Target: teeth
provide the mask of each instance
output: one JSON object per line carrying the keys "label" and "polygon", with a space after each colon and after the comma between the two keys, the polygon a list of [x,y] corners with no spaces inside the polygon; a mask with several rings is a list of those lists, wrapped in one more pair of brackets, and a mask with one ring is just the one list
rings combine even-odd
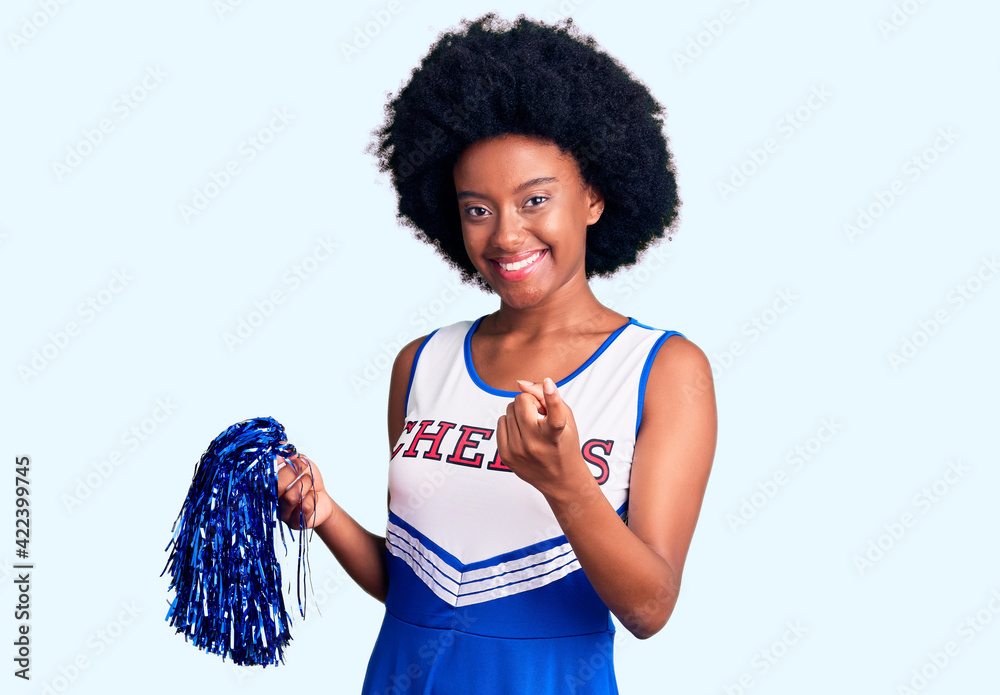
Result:
{"label": "teeth", "polygon": [[520,262],[508,264],[500,263],[499,264],[503,269],[509,272],[518,270],[531,264],[541,255],[541,252],[537,252],[530,257]]}

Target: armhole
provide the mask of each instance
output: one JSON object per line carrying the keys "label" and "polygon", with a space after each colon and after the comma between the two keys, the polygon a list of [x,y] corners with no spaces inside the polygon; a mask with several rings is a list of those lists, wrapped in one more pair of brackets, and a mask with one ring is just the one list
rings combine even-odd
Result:
{"label": "armhole", "polygon": [[637,413],[636,420],[635,435],[637,438],[641,422],[646,386],[649,374],[656,356],[662,344],[670,337],[674,335],[679,335],[686,338],[682,333],[675,331],[666,331],[656,340],[647,357],[641,373],[638,391]]}
{"label": "armhole", "polygon": [[435,329],[421,342],[414,356],[410,371],[405,398],[404,399],[404,416],[408,409],[408,401],[417,365],[418,360],[422,351],[432,336],[436,333],[438,329]]}
{"label": "armhole", "polygon": [[626,526],[628,525],[628,498],[626,495],[626,500],[616,511],[618,515]]}

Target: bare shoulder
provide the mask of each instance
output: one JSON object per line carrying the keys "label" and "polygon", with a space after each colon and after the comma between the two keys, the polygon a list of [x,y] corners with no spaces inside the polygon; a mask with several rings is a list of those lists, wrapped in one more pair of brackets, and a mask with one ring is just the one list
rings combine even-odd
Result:
{"label": "bare shoulder", "polygon": [[405,386],[408,382],[413,363],[420,346],[424,342],[428,336],[424,335],[413,340],[405,345],[398,353],[394,361],[392,369],[392,383],[402,379]]}
{"label": "bare shoulder", "polygon": [[682,335],[675,334],[667,337],[658,350],[649,373],[646,388],[644,410],[649,405],[656,411],[658,403],[662,406],[670,403],[691,405],[694,400],[709,398],[714,402],[714,381],[710,361],[702,350],[694,343]]}
{"label": "bare shoulder", "polygon": [[414,361],[421,344],[426,340],[427,334],[411,341],[402,348],[395,359],[393,364],[390,381],[388,412],[389,446],[393,446],[401,433],[404,425],[406,396]]}
{"label": "bare shoulder", "polygon": [[[387,414],[388,438],[390,451],[401,436],[405,423],[406,396],[413,364],[420,346],[426,339],[427,334],[411,341],[402,348],[395,359],[393,365],[390,380]],[[391,495],[387,493],[387,506],[391,501]]]}
{"label": "bare shoulder", "polygon": [[717,434],[717,410],[710,362],[702,350],[682,335],[671,335],[661,344],[648,374],[639,431],[636,440],[630,482],[628,525],[632,531],[665,559],[673,570],[678,587],[703,500],[715,453]]}

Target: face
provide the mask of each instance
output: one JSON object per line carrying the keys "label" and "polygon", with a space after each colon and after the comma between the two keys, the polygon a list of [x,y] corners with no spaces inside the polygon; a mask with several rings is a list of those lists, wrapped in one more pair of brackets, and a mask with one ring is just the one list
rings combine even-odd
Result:
{"label": "face", "polygon": [[585,260],[587,227],[599,219],[604,202],[599,193],[584,184],[575,159],[547,140],[519,135],[506,135],[473,143],[460,155],[453,172],[466,251],[473,264],[489,285],[509,307],[523,308],[569,296],[586,287]]}

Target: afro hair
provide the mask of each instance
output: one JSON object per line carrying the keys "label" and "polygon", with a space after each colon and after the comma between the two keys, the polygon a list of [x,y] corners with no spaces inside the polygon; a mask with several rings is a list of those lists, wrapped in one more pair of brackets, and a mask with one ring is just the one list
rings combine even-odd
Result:
{"label": "afro hair", "polygon": [[586,277],[606,277],[638,260],[639,255],[676,223],[680,204],[672,159],[663,130],[663,108],[647,89],[590,37],[582,35],[569,17],[551,26],[519,16],[511,26],[491,12],[475,20],[463,20],[464,31],[443,32],[397,95],[385,105],[385,122],[373,131],[373,140],[367,151],[377,157],[381,173],[389,173],[398,196],[398,218],[419,239],[430,244],[469,281],[491,292],[465,252],[453,174],[454,165],[466,147],[480,140],[513,133],[544,138],[575,157],[583,181],[602,193],[606,207],[599,221],[587,228]]}

